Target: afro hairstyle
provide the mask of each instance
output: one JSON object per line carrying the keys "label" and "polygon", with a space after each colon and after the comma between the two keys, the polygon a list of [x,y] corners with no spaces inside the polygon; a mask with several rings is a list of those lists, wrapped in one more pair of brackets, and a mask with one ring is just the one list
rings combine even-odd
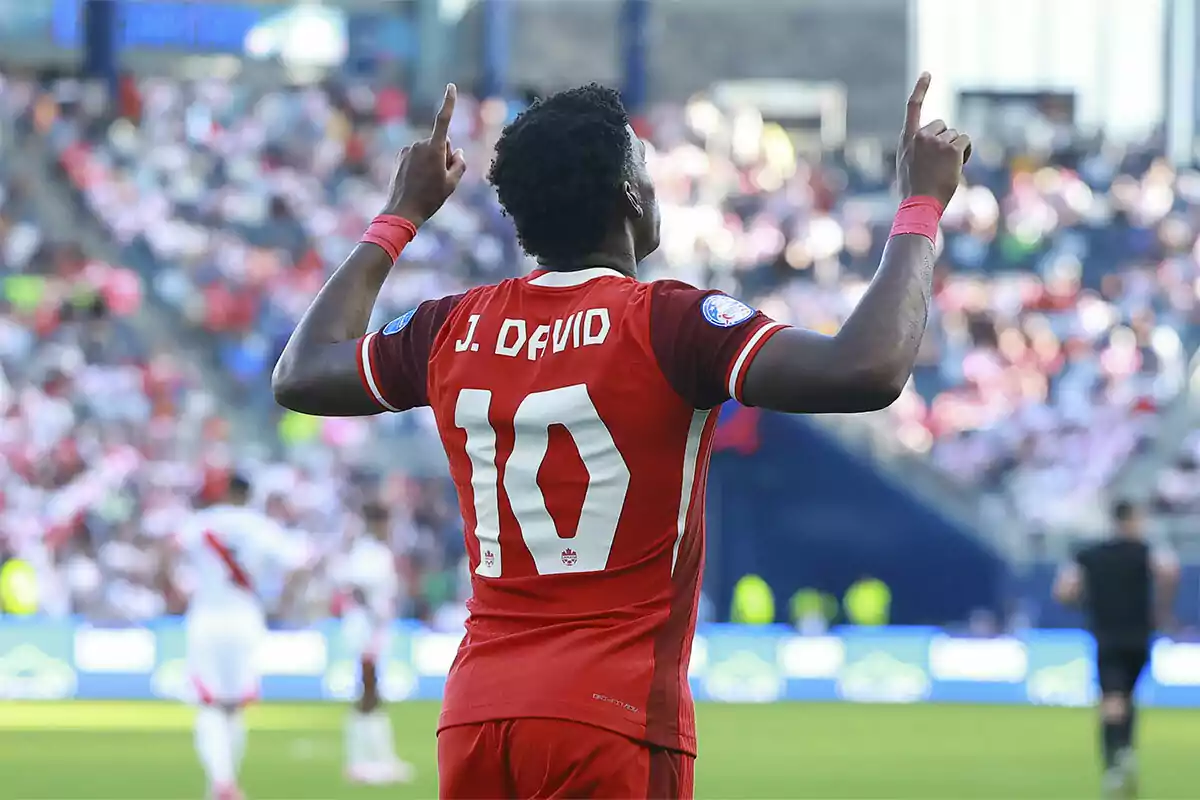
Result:
{"label": "afro hairstyle", "polygon": [[598,249],[606,234],[622,182],[633,176],[633,152],[626,127],[630,120],[617,91],[594,83],[555,94],[534,103],[505,128],[495,146],[495,158],[487,178],[497,191],[499,202],[514,224],[522,247],[530,254],[545,261],[568,260]]}

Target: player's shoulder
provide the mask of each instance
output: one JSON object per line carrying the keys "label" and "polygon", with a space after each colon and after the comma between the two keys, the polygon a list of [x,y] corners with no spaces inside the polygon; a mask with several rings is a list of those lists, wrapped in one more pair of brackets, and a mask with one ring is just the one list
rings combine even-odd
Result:
{"label": "player's shoulder", "polygon": [[1120,553],[1138,553],[1149,552],[1150,548],[1149,543],[1141,539],[1125,538],[1112,538],[1092,545],[1091,544],[1090,549],[1100,552]]}
{"label": "player's shoulder", "polygon": [[462,323],[472,314],[480,313],[497,303],[504,304],[512,294],[513,278],[495,283],[488,283],[472,287],[462,292],[426,301],[414,310],[429,314],[433,318],[436,331],[441,331]]}
{"label": "player's shoulder", "polygon": [[226,507],[217,505],[219,506],[208,506],[194,511],[190,518],[190,522],[193,527],[200,527],[216,525],[222,520],[227,518]]}
{"label": "player's shoulder", "polygon": [[387,545],[372,539],[364,538],[359,540],[353,545],[347,564],[348,570],[354,581],[373,581],[379,575],[394,568],[391,552]]}
{"label": "player's shoulder", "polygon": [[1132,539],[1127,541],[1125,550],[1130,553],[1132,557],[1148,557],[1154,549],[1150,542],[1142,539]]}
{"label": "player's shoulder", "polygon": [[465,303],[470,304],[484,302],[499,297],[507,297],[524,286],[527,282],[525,277],[511,277],[499,281],[477,285],[458,295],[460,304]]}
{"label": "player's shoulder", "polygon": [[212,505],[192,512],[181,538],[183,544],[193,547],[203,547],[206,537],[215,535],[224,540],[239,537],[241,532],[246,526],[242,521],[235,507],[222,505]]}
{"label": "player's shoulder", "polygon": [[350,559],[362,562],[368,562],[378,556],[387,547],[377,540],[368,536],[360,536],[355,539],[350,548]]}
{"label": "player's shoulder", "polygon": [[661,293],[684,292],[690,292],[699,295],[705,294],[716,290],[707,290],[701,289],[687,282],[672,278],[661,278],[653,280],[642,282],[642,286],[646,287],[652,291]]}
{"label": "player's shoulder", "polygon": [[717,289],[701,289],[682,281],[671,279],[663,279],[647,283],[652,299],[654,312],[674,317],[686,315],[696,316],[710,325],[720,328],[735,327],[755,316],[755,309],[731,295]]}
{"label": "player's shoulder", "polygon": [[679,299],[691,302],[697,302],[711,291],[700,289],[686,282],[676,279],[664,278],[639,283],[642,292],[656,300],[662,299],[667,301]]}
{"label": "player's shoulder", "polygon": [[468,302],[477,301],[491,296],[515,282],[516,279],[509,278],[499,282],[481,284],[472,287],[464,291],[448,297],[456,306]]}
{"label": "player's shoulder", "polygon": [[435,331],[458,309],[465,303],[477,298],[494,285],[484,285],[471,288],[462,292],[426,299],[389,321],[379,329],[379,333],[385,338],[394,336],[424,320],[427,327],[431,323]]}
{"label": "player's shoulder", "polygon": [[523,282],[522,278],[509,278],[496,282],[483,284],[473,287],[460,295],[459,306],[476,307],[493,301],[506,299],[514,295],[522,286]]}
{"label": "player's shoulder", "polygon": [[246,506],[225,506],[215,510],[217,518],[228,526],[229,532],[245,537],[270,536],[275,532],[276,524],[274,520],[259,509]]}

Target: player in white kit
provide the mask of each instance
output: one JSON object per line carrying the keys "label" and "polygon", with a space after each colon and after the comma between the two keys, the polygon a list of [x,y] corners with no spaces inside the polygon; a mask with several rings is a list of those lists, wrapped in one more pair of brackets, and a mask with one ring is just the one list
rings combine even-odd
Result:
{"label": "player in white kit", "polygon": [[210,796],[218,800],[238,800],[242,795],[236,780],[247,738],[241,709],[258,695],[259,676],[256,664],[257,651],[267,628],[262,589],[300,568],[307,557],[303,547],[291,541],[279,524],[247,505],[251,488],[245,479],[235,475],[230,481],[226,503],[214,505],[194,513],[180,535],[180,544],[195,572],[196,586],[191,597],[185,621],[187,659],[199,709],[195,722],[195,745],[209,783]]}
{"label": "player in white kit", "polygon": [[346,775],[351,782],[377,784],[405,782],[413,777],[413,768],[395,755],[391,721],[382,706],[380,671],[390,649],[390,632],[400,586],[393,553],[389,544],[389,515],[381,505],[369,504],[363,510],[366,534],[356,537],[341,567],[340,581],[350,597],[351,605],[343,616],[343,636],[349,650],[356,655],[361,677],[359,698],[347,720],[346,737]]}

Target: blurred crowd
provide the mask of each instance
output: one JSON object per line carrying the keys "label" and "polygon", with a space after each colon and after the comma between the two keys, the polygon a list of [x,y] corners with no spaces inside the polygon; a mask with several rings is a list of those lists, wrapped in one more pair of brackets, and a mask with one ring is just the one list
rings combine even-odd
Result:
{"label": "blurred crowd", "polygon": [[[461,622],[461,533],[454,499],[443,479],[423,479],[398,469],[364,473],[345,459],[310,457],[292,450],[288,459],[251,457],[230,421],[229,398],[214,389],[211,372],[181,356],[170,331],[152,330],[141,312],[147,300],[169,303],[186,325],[197,324],[233,350],[248,351],[271,309],[256,307],[242,324],[228,307],[252,286],[282,302],[288,282],[268,273],[242,284],[207,260],[152,246],[154,225],[172,221],[153,214],[153,194],[108,195],[105,206],[129,210],[147,226],[137,229],[156,259],[177,259],[183,269],[152,271],[102,263],[56,241],[38,219],[28,188],[12,170],[18,150],[6,147],[0,195],[0,281],[0,560],[19,558],[36,568],[40,610],[57,616],[78,611],[105,620],[140,620],[183,609],[191,577],[168,543],[193,507],[220,500],[234,469],[251,474],[257,504],[324,557],[292,607],[275,609],[280,619],[314,618],[336,611],[341,594],[335,578],[340,556],[363,530],[358,511],[369,500],[392,507],[397,566],[409,579],[400,606],[404,614]],[[7,119],[47,134],[46,122],[65,120],[73,108],[84,125],[98,125],[105,111],[90,117],[86,87],[67,82],[45,95],[34,85],[10,82],[0,92]],[[226,254],[226,265],[254,267],[254,255],[243,248]],[[58,138],[64,167],[72,164],[68,138]],[[250,386],[260,396],[270,394],[257,371]],[[164,240],[177,244],[188,235],[184,226]]]}
{"label": "blurred crowd", "polygon": [[[462,603],[461,531],[453,491],[439,471],[428,414],[328,422],[281,414],[271,401],[268,374],[297,318],[379,208],[397,148],[424,133],[427,115],[398,90],[336,85],[264,90],[229,81],[127,80],[116,99],[71,80],[43,86],[10,82],[3,91],[6,112],[47,143],[81,205],[122,249],[121,264],[102,264],[47,240],[16,182],[5,181],[0,221],[5,297],[0,304],[0,474],[0,547],[36,559],[48,577],[52,610],[97,609],[116,618],[139,618],[178,608],[187,586],[153,547],[197,498],[215,497],[229,469],[246,464],[234,442],[238,417],[253,430],[276,431],[253,465],[261,505],[323,551],[337,554],[357,531],[356,509],[379,498],[395,510],[395,546],[408,582],[406,612],[454,620]],[[1156,157],[1156,142],[1130,147],[1054,134],[1016,149],[977,144],[965,185],[945,214],[932,318],[914,379],[889,413],[898,439],[971,489],[997,495],[1034,527],[1052,531],[1091,518],[1103,489],[1155,432],[1160,410],[1182,389],[1195,337],[1200,174],[1178,174]],[[656,109],[639,121],[663,211],[663,243],[645,272],[736,292],[781,320],[832,333],[853,308],[879,261],[894,208],[886,153],[799,152],[786,132],[753,113],[697,101],[684,108]],[[428,298],[524,272],[528,267],[484,177],[493,141],[518,106],[463,98],[450,135],[471,166],[461,188],[409,248],[376,307],[379,323]],[[179,336],[201,334],[228,386],[217,389],[202,365],[183,363],[165,338],[138,325],[143,302],[166,308]],[[1162,481],[1162,503],[1200,505],[1200,443]],[[318,578],[291,615],[326,614],[336,588]],[[422,448],[379,448],[390,437],[407,437]]]}

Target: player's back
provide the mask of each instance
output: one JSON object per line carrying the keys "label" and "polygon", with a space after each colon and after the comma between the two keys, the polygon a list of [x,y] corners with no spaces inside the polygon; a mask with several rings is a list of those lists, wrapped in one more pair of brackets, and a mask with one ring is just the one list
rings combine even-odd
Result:
{"label": "player's back", "polygon": [[358,594],[368,610],[378,616],[390,617],[394,610],[395,601],[400,588],[393,553],[385,543],[369,536],[359,536],[354,541],[341,566],[340,575],[341,581]]}
{"label": "player's back", "polygon": [[448,308],[429,349],[427,386],[461,502],[474,589],[467,632],[449,680],[441,726],[516,717],[557,717],[584,721],[659,745],[694,752],[694,721],[686,677],[703,563],[703,489],[717,405],[738,389],[741,368],[775,325],[724,295],[711,296],[677,283],[644,284],[605,269],[541,274],[467,292]]}
{"label": "player's back", "polygon": [[1150,548],[1144,541],[1116,538],[1086,548],[1076,558],[1083,569],[1085,592],[1085,608],[1090,628],[1098,640],[1143,643],[1148,640],[1152,632],[1153,615],[1152,611],[1153,581]]}
{"label": "player's back", "polygon": [[192,606],[249,605],[260,606],[263,585],[280,565],[283,535],[274,522],[258,511],[239,505],[215,505],[197,512],[188,523],[181,541],[196,572],[196,588],[192,598]]}

